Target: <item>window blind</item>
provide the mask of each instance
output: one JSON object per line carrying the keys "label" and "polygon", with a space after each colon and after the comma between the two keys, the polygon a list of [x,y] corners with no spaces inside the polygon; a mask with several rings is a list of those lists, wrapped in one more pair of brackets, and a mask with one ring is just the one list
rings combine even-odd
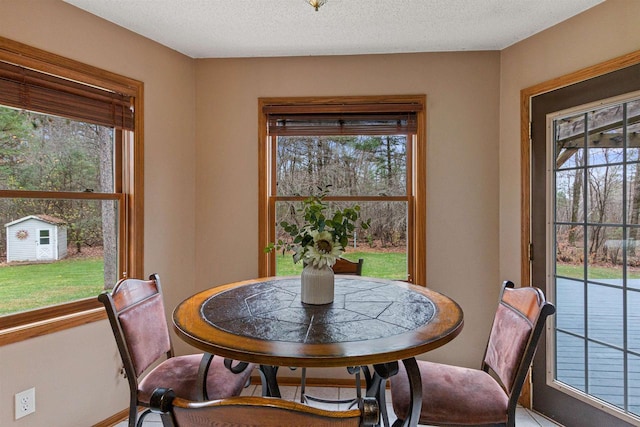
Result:
{"label": "window blind", "polygon": [[265,105],[263,111],[267,116],[268,134],[280,136],[309,136],[316,135],[320,136],[351,135],[394,135],[415,133],[417,129],[417,112],[422,110],[420,105],[411,103],[403,104],[379,104],[343,104],[305,105]]}
{"label": "window blind", "polygon": [[134,130],[133,98],[127,95],[120,94],[31,69],[0,61],[0,104],[12,107],[48,114],[60,116],[105,126],[128,130]]}

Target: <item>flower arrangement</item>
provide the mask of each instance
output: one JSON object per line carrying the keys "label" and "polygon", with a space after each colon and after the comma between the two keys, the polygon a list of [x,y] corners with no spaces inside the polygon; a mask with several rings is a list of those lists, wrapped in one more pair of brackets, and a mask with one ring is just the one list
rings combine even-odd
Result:
{"label": "flower arrangement", "polygon": [[285,251],[293,251],[293,259],[295,264],[301,260],[318,268],[325,266],[332,266],[345,250],[349,240],[353,236],[358,219],[363,230],[369,228],[371,220],[360,220],[360,205],[335,210],[332,214],[327,215],[328,204],[324,199],[328,195],[330,186],[319,188],[320,193],[309,197],[302,202],[302,207],[296,211],[304,216],[304,222],[302,226],[285,221],[280,222],[281,227],[291,236],[292,240],[287,243],[281,239],[276,243],[271,243],[265,248],[265,252],[270,252],[275,249],[281,249]]}

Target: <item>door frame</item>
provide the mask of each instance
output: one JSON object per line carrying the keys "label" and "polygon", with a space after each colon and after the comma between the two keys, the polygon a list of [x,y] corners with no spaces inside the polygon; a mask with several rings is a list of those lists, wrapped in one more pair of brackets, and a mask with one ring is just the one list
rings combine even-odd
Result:
{"label": "door frame", "polygon": [[531,102],[533,97],[548,92],[618,70],[633,65],[640,64],[640,50],[607,61],[521,90],[521,113],[520,117],[521,131],[521,279],[522,286],[531,286],[531,268],[530,264],[531,254],[531,150],[530,144],[531,140],[530,122],[531,118]]}
{"label": "door frame", "polygon": [[[546,245],[539,245],[536,249],[532,245],[532,221],[531,217],[532,209],[531,203],[532,191],[532,151],[531,142],[532,100],[536,96],[597,77],[608,74],[627,67],[640,64],[640,50],[630,53],[574,72],[521,90],[520,98],[521,174],[521,281],[522,286],[531,286],[531,278],[532,274],[531,263],[534,255],[546,257]],[[523,388],[521,403],[526,404],[532,402],[533,395],[532,390],[533,384],[528,380]],[[541,346],[547,346],[544,334],[541,340]]]}

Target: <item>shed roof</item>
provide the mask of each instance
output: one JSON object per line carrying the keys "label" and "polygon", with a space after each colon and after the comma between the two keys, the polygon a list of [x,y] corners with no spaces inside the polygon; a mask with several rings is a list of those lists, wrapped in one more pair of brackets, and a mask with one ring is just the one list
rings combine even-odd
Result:
{"label": "shed roof", "polygon": [[11,222],[5,224],[5,227],[8,227],[30,219],[34,219],[49,223],[55,225],[62,225],[67,223],[62,219],[48,215],[44,214],[38,214],[36,215],[30,215]]}

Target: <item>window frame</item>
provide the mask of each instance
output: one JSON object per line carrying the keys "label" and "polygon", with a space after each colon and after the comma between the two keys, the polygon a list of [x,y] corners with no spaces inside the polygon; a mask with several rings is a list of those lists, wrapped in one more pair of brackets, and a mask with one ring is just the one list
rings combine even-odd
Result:
{"label": "window frame", "polygon": [[[308,112],[332,111],[339,112],[348,111],[359,106],[366,105],[374,111],[378,108],[380,112],[389,111],[393,104],[416,104],[417,129],[414,137],[408,139],[408,149],[411,153],[411,162],[407,166],[407,186],[410,191],[406,196],[398,196],[402,201],[406,200],[408,204],[408,231],[409,239],[407,251],[408,265],[407,264],[408,282],[426,286],[426,158],[426,95],[399,95],[397,96],[357,96],[335,97],[283,97],[258,99],[258,123],[259,163],[258,167],[259,219],[258,259],[259,259],[259,277],[275,276],[275,253],[264,253],[264,248],[273,240],[275,232],[275,204],[276,200],[274,171],[275,165],[275,145],[267,130],[268,115],[265,111],[265,106],[286,108],[293,110],[304,108]],[[379,197],[361,196],[357,200],[368,201],[377,201]],[[345,200],[344,197],[327,197],[327,200]],[[289,200],[291,197],[278,197],[278,200]]]}
{"label": "window frame", "polygon": [[[115,172],[115,191],[111,193],[81,193],[9,190],[0,190],[0,198],[64,198],[100,200],[118,200],[120,205],[119,252],[119,277],[139,277],[143,272],[144,193],[143,188],[144,167],[143,160],[143,83],[139,81],[11,40],[0,36],[0,60],[88,85],[98,87],[132,97],[135,114],[133,131],[116,130]],[[106,312],[96,298],[87,298],[56,305],[0,317],[0,346],[63,330],[106,318]]]}

